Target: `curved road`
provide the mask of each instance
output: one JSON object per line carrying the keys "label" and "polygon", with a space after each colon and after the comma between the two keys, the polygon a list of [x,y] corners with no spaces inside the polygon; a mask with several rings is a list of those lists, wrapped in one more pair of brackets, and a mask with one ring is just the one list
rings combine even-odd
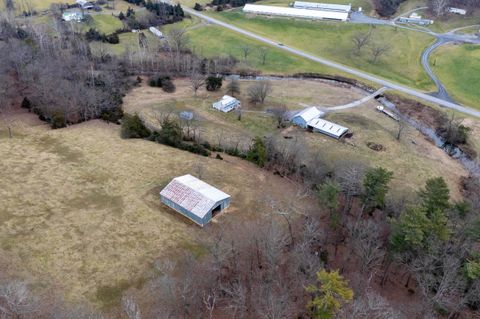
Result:
{"label": "curved road", "polygon": [[277,48],[318,63],[323,64],[336,69],[355,76],[401,92],[421,99],[425,101],[437,104],[443,107],[449,108],[463,113],[478,117],[480,117],[480,111],[451,102],[416,90],[408,87],[391,82],[347,66],[307,53],[303,51],[285,46],[269,39],[219,20],[205,15],[187,7],[183,6],[183,11],[212,23],[226,28]]}
{"label": "curved road", "polygon": [[443,100],[454,102],[452,98],[449,95],[446,89],[442,83],[434,73],[431,68],[429,62],[429,58],[431,54],[434,50],[447,42],[441,38],[437,38],[436,42],[430,46],[422,53],[421,62],[422,65],[428,75],[433,81],[437,87],[438,91],[432,95],[437,97]]}

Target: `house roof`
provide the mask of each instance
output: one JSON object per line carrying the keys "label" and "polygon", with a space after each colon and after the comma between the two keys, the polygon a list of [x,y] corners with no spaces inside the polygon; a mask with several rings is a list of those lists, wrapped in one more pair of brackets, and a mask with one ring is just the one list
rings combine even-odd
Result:
{"label": "house roof", "polygon": [[317,10],[294,8],[284,7],[270,6],[260,5],[246,4],[243,9],[244,12],[251,13],[270,15],[276,15],[290,17],[296,17],[314,19],[330,19],[346,21],[348,18],[348,12],[329,11],[321,10]]}
{"label": "house roof", "polygon": [[299,1],[295,1],[294,3],[294,7],[297,8],[303,8],[316,9],[328,11],[350,12],[351,10],[351,4],[345,5],[338,4],[322,3],[309,2]]}
{"label": "house roof", "polygon": [[202,218],[212,209],[213,209],[215,204],[220,201],[230,197],[229,195],[208,184],[189,174],[187,174],[173,179],[159,194],[163,196],[199,217]]}
{"label": "house roof", "polygon": [[319,118],[316,118],[306,123],[313,128],[318,130],[324,133],[338,138],[342,136],[344,133],[348,131],[348,128],[342,126]]}
{"label": "house roof", "polygon": [[308,107],[294,115],[293,118],[297,117],[301,117],[305,122],[308,122],[323,115],[324,113],[319,110],[315,107]]}

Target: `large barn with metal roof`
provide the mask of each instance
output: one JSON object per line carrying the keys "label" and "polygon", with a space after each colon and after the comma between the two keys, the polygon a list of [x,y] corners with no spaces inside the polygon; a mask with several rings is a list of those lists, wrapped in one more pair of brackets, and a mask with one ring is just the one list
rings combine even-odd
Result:
{"label": "large barn with metal roof", "polygon": [[187,174],[173,179],[160,193],[161,201],[166,205],[175,210],[199,225],[203,227],[216,215],[227,208],[230,203],[230,196],[214,187],[191,175]]}

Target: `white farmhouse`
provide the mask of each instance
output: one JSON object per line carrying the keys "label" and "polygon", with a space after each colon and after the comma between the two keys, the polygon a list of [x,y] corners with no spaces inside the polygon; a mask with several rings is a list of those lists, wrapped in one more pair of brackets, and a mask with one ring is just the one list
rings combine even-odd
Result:
{"label": "white farmhouse", "polygon": [[76,2],[80,7],[81,8],[86,10],[93,9],[94,6],[92,2],[85,0],[76,0]]}
{"label": "white farmhouse", "polygon": [[241,106],[241,105],[240,101],[235,98],[228,95],[224,95],[220,101],[216,102],[212,105],[215,109],[226,113],[231,111]]}
{"label": "white farmhouse", "polygon": [[62,14],[62,20],[68,22],[72,22],[70,21],[77,22],[81,22],[83,19],[83,14],[79,12],[69,11],[67,11]]}

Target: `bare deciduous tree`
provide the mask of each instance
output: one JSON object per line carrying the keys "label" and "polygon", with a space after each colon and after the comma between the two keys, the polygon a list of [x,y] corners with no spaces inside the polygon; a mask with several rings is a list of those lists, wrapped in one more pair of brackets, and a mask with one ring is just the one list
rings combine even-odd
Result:
{"label": "bare deciduous tree", "polygon": [[254,104],[259,103],[263,104],[264,103],[266,98],[268,97],[272,90],[272,87],[270,82],[266,80],[256,81],[253,85],[250,86],[248,91],[249,101]]}
{"label": "bare deciduous tree", "polygon": [[375,63],[377,62],[379,57],[386,53],[390,50],[390,48],[387,44],[379,43],[373,43],[370,48],[370,49],[372,56],[372,62]]}
{"label": "bare deciduous tree", "polygon": [[239,94],[240,94],[240,87],[239,82],[236,78],[232,77],[226,87],[227,93],[233,97],[234,97]]}
{"label": "bare deciduous tree", "polygon": [[283,104],[281,104],[269,110],[273,115],[277,122],[277,127],[280,128],[285,120],[285,117],[287,110],[286,106]]}
{"label": "bare deciduous tree", "polygon": [[122,303],[123,309],[127,315],[128,319],[141,319],[141,315],[140,310],[133,296],[127,294],[122,297]]}
{"label": "bare deciduous tree", "polygon": [[244,60],[246,62],[248,57],[250,54],[252,49],[251,47],[247,45],[242,45],[240,49],[241,49]]}
{"label": "bare deciduous tree", "polygon": [[372,29],[371,29],[367,32],[359,32],[354,34],[352,38],[355,47],[353,52],[358,56],[361,52],[362,48],[366,46],[370,41],[370,40],[372,33]]}
{"label": "bare deciduous tree", "polygon": [[190,81],[190,85],[193,91],[195,96],[197,96],[197,91],[205,85],[206,81],[206,77],[202,74],[199,71],[196,67],[193,67],[190,73],[189,77]]}
{"label": "bare deciduous tree", "polygon": [[260,47],[259,50],[259,54],[262,66],[266,64],[266,60],[269,52],[267,48],[263,47]]}
{"label": "bare deciduous tree", "polygon": [[430,0],[429,3],[429,7],[432,12],[435,15],[433,16],[439,17],[445,14],[449,5],[450,0]]}
{"label": "bare deciduous tree", "polygon": [[27,284],[23,281],[17,280],[11,280],[13,281],[8,281],[0,285],[0,312],[7,318],[20,318],[26,315],[30,314],[30,315],[36,311],[38,304],[38,300],[33,296],[28,288]]}

